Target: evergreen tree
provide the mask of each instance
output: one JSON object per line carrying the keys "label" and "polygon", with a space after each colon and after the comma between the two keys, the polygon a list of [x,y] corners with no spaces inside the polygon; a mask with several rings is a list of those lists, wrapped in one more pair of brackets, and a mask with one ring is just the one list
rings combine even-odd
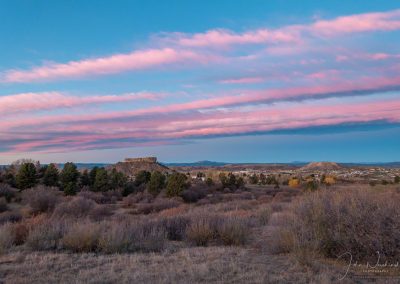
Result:
{"label": "evergreen tree", "polygon": [[93,191],[107,191],[109,188],[109,182],[108,175],[107,171],[103,168],[98,168],[96,174],[95,180],[93,186]]}
{"label": "evergreen tree", "polygon": [[123,188],[126,184],[128,182],[128,178],[121,172],[119,172],[114,168],[113,168],[110,174],[109,181],[110,179],[110,185],[111,189]]}
{"label": "evergreen tree", "polygon": [[61,171],[60,178],[61,186],[64,191],[66,195],[72,195],[76,193],[77,184],[79,176],[79,173],[75,164],[70,162],[65,164],[63,170]]}
{"label": "evergreen tree", "polygon": [[18,189],[23,190],[35,186],[37,182],[37,178],[36,174],[37,174],[35,165],[32,163],[25,163],[20,166],[20,167],[16,176],[16,184]]}
{"label": "evergreen tree", "polygon": [[77,184],[73,182],[69,182],[63,185],[63,190],[65,195],[75,195],[77,191]]}
{"label": "evergreen tree", "polygon": [[245,183],[243,178],[241,177],[237,178],[236,181],[235,185],[238,189],[239,188],[243,187]]}
{"label": "evergreen tree", "polygon": [[89,174],[89,183],[90,181],[89,185],[92,186],[94,185],[95,180],[98,168],[97,166],[93,168],[92,168]]}
{"label": "evergreen tree", "polygon": [[59,172],[55,165],[53,164],[49,164],[45,169],[43,176],[43,184],[47,186],[56,186],[58,185],[59,177]]}
{"label": "evergreen tree", "polygon": [[147,171],[143,170],[141,170],[135,175],[135,179],[134,182],[135,186],[139,186],[143,184],[147,184],[150,180],[151,176],[151,173]]}
{"label": "evergreen tree", "polygon": [[186,189],[190,186],[190,185],[187,180],[187,176],[185,174],[179,173],[172,173],[168,178],[166,188],[166,192],[167,196],[171,197],[174,196],[178,196]]}
{"label": "evergreen tree", "polygon": [[80,178],[79,184],[81,188],[83,187],[90,186],[90,179],[89,174],[87,169],[85,169],[81,175]]}
{"label": "evergreen tree", "polygon": [[154,195],[158,195],[165,186],[165,179],[166,179],[165,175],[158,171],[155,171],[151,173],[151,176],[149,181],[147,185],[147,188],[150,193]]}
{"label": "evergreen tree", "polygon": [[259,179],[257,175],[255,174],[251,175],[249,178],[249,182],[252,184],[258,184]]}
{"label": "evergreen tree", "polygon": [[219,179],[221,183],[223,188],[227,187],[228,185],[228,179],[225,173],[220,173],[219,175]]}
{"label": "evergreen tree", "polygon": [[232,189],[235,189],[236,187],[236,177],[233,173],[229,173],[228,176],[227,180],[228,184],[228,187]]}

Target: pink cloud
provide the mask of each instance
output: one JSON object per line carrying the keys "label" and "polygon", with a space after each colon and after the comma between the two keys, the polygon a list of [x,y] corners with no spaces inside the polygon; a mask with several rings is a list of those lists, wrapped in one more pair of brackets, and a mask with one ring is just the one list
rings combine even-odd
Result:
{"label": "pink cloud", "polygon": [[[158,67],[172,64],[193,63],[201,64],[223,60],[225,55],[215,50],[221,47],[225,48],[237,45],[258,45],[273,44],[267,48],[269,55],[283,56],[287,54],[299,53],[312,47],[312,39],[316,36],[331,37],[352,33],[400,30],[400,9],[386,12],[358,14],[340,17],[328,20],[320,20],[310,24],[285,26],[275,29],[262,28],[246,31],[241,33],[223,29],[215,29],[200,33],[189,34],[181,33],[167,33],[164,37],[155,42],[158,46],[166,44],[165,48],[153,48],[135,51],[125,54],[118,54],[97,58],[92,58],[62,63],[52,63],[26,70],[11,69],[5,71],[0,78],[0,82],[7,83],[18,83],[42,81],[49,81],[63,79],[79,78],[96,75],[103,75]],[[238,58],[254,58],[253,53],[245,56],[239,54]]]}
{"label": "pink cloud", "polygon": [[400,10],[393,10],[393,11],[373,13],[358,14],[346,16],[339,17],[335,19],[331,20],[321,20],[316,22],[309,27],[309,30],[313,33],[322,35],[326,36],[330,36],[342,34],[362,32],[385,31],[397,30],[400,29]]}
{"label": "pink cloud", "polygon": [[[387,101],[355,103],[340,103],[332,104],[332,101],[323,101],[317,104],[307,103],[299,103],[291,105],[278,104],[273,107],[266,107],[255,110],[232,110],[228,112],[215,110],[209,113],[201,113],[187,114],[176,117],[164,117],[161,124],[158,117],[150,117],[145,121],[127,120],[109,122],[105,125],[103,120],[86,122],[81,120],[79,127],[87,126],[85,131],[84,128],[75,128],[75,124],[63,123],[72,132],[69,134],[53,125],[47,126],[41,126],[41,134],[37,132],[31,134],[32,139],[25,142],[18,142],[13,147],[13,151],[17,152],[30,151],[37,149],[47,148],[51,150],[64,148],[73,149],[94,149],[104,147],[111,147],[132,146],[138,143],[147,143],[161,142],[166,140],[215,135],[227,135],[251,133],[257,131],[269,131],[281,129],[294,129],[298,128],[346,123],[368,122],[379,120],[385,120],[393,122],[400,122],[400,101],[391,99]],[[46,137],[47,130],[51,132],[54,137]],[[86,130],[90,129],[90,133]]]}
{"label": "pink cloud", "polygon": [[135,93],[130,93],[119,95],[114,95],[92,96],[82,97],[67,95],[57,92],[48,92],[44,93],[26,93],[4,96],[0,96],[0,112],[4,115],[12,113],[29,112],[41,110],[48,110],[60,108],[64,108],[90,104],[103,104],[139,100],[154,100],[163,96],[163,94],[149,93],[145,92]]}
{"label": "pink cloud", "polygon": [[241,78],[236,78],[220,80],[219,82],[223,84],[244,84],[259,83],[265,81],[265,79],[261,77],[245,77]]}
{"label": "pink cloud", "polygon": [[144,116],[154,116],[171,114],[192,111],[198,111],[208,109],[213,109],[222,107],[239,106],[243,104],[247,104],[256,105],[260,103],[283,100],[294,99],[300,96],[304,99],[305,97],[314,98],[328,94],[344,92],[361,91],[369,91],[394,86],[400,84],[400,77],[388,78],[385,77],[381,78],[377,77],[371,78],[367,77],[356,81],[350,80],[321,85],[305,87],[298,87],[278,89],[254,90],[249,90],[239,91],[240,95],[229,95],[193,101],[189,102],[158,106],[130,111],[122,111],[107,113],[99,113],[82,115],[78,116],[74,115],[46,116],[37,117],[33,120],[24,118],[8,120],[4,118],[0,123],[0,131],[5,131],[11,128],[25,127],[31,125],[44,125],[50,123],[54,125],[66,122],[70,123],[75,122],[81,122],[101,119],[105,120]]}
{"label": "pink cloud", "polygon": [[97,75],[112,74],[126,71],[139,70],[180,62],[195,62],[204,63],[208,62],[211,58],[189,51],[179,51],[169,48],[155,49],[136,51],[128,54],[117,54],[107,57],[83,60],[81,61],[73,61],[63,64],[50,64],[28,70],[12,70],[5,72],[1,80],[4,82],[25,82],[44,81],[65,78],[78,78],[93,75]]}
{"label": "pink cloud", "polygon": [[218,29],[210,30],[204,33],[200,33],[189,36],[182,34],[178,34],[177,43],[182,46],[195,47],[199,47],[214,46],[212,47],[224,46],[248,44],[275,43],[284,42],[293,42],[297,41],[297,35],[292,32],[288,32],[277,30],[260,29],[252,31],[248,31],[243,33],[236,33],[228,30]]}

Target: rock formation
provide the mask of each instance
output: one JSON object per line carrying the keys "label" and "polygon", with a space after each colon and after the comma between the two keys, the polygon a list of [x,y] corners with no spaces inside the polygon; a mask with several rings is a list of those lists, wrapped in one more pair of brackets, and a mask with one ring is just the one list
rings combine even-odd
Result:
{"label": "rock formation", "polygon": [[135,176],[139,171],[144,170],[151,172],[153,171],[168,172],[169,168],[157,162],[157,158],[155,157],[142,157],[140,158],[126,158],[123,162],[119,162],[113,166],[112,167],[128,176]]}

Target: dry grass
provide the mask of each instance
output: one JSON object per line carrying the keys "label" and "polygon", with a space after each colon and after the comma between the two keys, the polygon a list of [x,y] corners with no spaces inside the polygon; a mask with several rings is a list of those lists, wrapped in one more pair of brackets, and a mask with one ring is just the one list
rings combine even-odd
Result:
{"label": "dry grass", "polygon": [[[318,271],[307,270],[295,264],[288,257],[272,256],[264,257],[251,253],[248,249],[228,247],[197,247],[195,248],[184,248],[172,253],[168,252],[144,254],[140,253],[103,255],[96,254],[34,253],[27,254],[13,253],[0,258],[0,274],[4,283],[157,283],[295,283],[304,284],[308,283],[321,284],[334,283],[337,278],[337,271],[332,271],[320,266]],[[344,284],[355,283],[349,279],[339,282]]]}
{"label": "dry grass", "polygon": [[[285,247],[289,246],[301,259],[305,259],[305,254],[309,253],[313,257],[318,254],[326,257],[335,258],[345,252],[350,252],[357,261],[376,261],[376,252],[379,251],[381,255],[381,261],[397,261],[400,254],[400,194],[393,191],[387,191],[377,192],[373,190],[368,190],[354,189],[356,190],[323,191],[307,195],[302,199],[295,202],[287,215],[276,216],[275,224],[281,228],[276,234],[278,239],[285,239]],[[292,244],[288,245],[291,239]]]}
{"label": "dry grass", "polygon": [[[399,201],[399,193],[389,191],[333,190],[306,194],[302,197],[295,197],[298,191],[280,194],[275,190],[257,188],[250,191],[210,194],[196,203],[188,204],[178,199],[167,199],[161,196],[155,198],[144,192],[126,197],[119,203],[106,198],[100,193],[81,193],[76,197],[63,197],[63,202],[57,204],[53,212],[49,209],[45,214],[31,215],[22,214],[28,207],[14,202],[6,204],[10,210],[0,214],[5,224],[0,229],[0,281],[19,283],[57,282],[62,283],[202,283],[332,283],[337,275],[320,262],[320,256],[333,257],[344,249],[354,250],[354,258],[365,259],[364,249],[369,256],[375,256],[371,249],[378,249],[389,256],[389,260],[399,253],[399,210],[396,206]],[[366,233],[368,237],[367,241],[362,238]]]}

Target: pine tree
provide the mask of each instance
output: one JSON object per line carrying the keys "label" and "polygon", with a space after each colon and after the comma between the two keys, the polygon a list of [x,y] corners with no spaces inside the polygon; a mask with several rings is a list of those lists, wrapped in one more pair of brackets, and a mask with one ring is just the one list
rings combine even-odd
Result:
{"label": "pine tree", "polygon": [[79,176],[79,173],[75,164],[70,162],[65,164],[63,170],[61,171],[60,178],[61,186],[64,191],[66,195],[72,195],[76,193],[77,184]]}
{"label": "pine tree", "polygon": [[150,180],[147,185],[147,188],[150,193],[154,195],[158,195],[165,186],[165,175],[158,171],[154,171],[151,175]]}
{"label": "pine tree", "polygon": [[58,185],[59,177],[59,172],[58,170],[54,164],[51,164],[47,166],[43,176],[43,184],[47,186],[56,186]]}
{"label": "pine tree", "polygon": [[20,166],[20,167],[18,172],[16,176],[16,184],[18,189],[23,190],[35,186],[37,182],[37,178],[36,174],[37,174],[35,165],[32,163],[25,163]]}
{"label": "pine tree", "polygon": [[93,186],[93,191],[107,191],[109,188],[109,182],[108,175],[107,171],[103,168],[98,168],[96,174],[96,175]]}

